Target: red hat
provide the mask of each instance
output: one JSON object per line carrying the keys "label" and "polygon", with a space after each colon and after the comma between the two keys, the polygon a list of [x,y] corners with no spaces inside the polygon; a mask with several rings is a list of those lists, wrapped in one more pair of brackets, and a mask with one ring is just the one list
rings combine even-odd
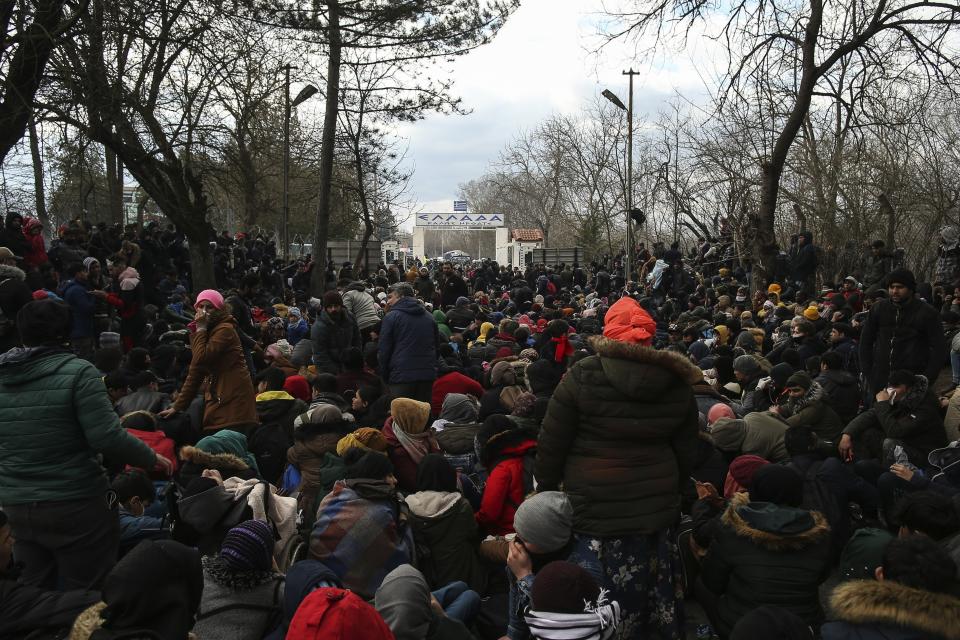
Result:
{"label": "red hat", "polygon": [[394,635],[378,612],[358,596],[348,590],[324,587],[315,590],[304,599],[298,608],[290,624],[286,637],[298,640],[394,640]]}
{"label": "red hat", "polygon": [[283,387],[285,391],[295,398],[305,402],[310,403],[312,399],[312,395],[310,385],[305,377],[298,375],[293,375],[286,378]]}

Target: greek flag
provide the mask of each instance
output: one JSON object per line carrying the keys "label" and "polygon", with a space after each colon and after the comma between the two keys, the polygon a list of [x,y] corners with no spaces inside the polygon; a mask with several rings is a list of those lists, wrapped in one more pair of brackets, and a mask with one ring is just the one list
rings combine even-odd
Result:
{"label": "greek flag", "polygon": [[467,201],[456,201],[456,199],[453,203],[453,212],[467,212]]}

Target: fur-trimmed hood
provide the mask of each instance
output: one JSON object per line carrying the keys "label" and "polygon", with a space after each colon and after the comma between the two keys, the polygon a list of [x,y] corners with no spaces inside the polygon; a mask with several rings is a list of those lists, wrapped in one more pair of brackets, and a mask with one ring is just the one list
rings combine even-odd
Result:
{"label": "fur-trimmed hood", "polygon": [[682,355],[671,351],[660,350],[638,344],[615,340],[601,336],[590,336],[587,341],[599,357],[632,361],[664,369],[672,373],[687,384],[692,385],[703,380],[702,371],[688,359]]}
{"label": "fur-trimmed hood", "polygon": [[180,451],[180,459],[186,462],[190,462],[205,468],[216,469],[220,471],[246,471],[251,467],[242,459],[230,453],[224,453],[212,454],[192,446],[185,446]]}
{"label": "fur-trimmed hood", "polygon": [[0,282],[11,278],[20,281],[25,281],[25,271],[13,266],[0,264]]}
{"label": "fur-trimmed hood", "polygon": [[750,502],[749,495],[744,493],[738,493],[731,498],[729,505],[722,517],[722,523],[732,529],[735,534],[771,551],[799,550],[824,541],[830,536],[830,528],[824,515],[817,511],[809,511],[787,507],[777,507],[778,511],[784,511],[780,515],[789,516],[792,511],[794,518],[778,518],[778,520],[789,520],[792,529],[803,525],[805,528],[797,532],[772,531],[758,528],[749,522],[751,506],[765,506],[770,503]]}
{"label": "fur-trimmed hood", "polygon": [[845,583],[836,588],[830,598],[830,606],[834,618],[845,623],[857,625],[864,624],[904,627],[951,640],[960,640],[960,600],[950,595],[929,592],[913,588],[891,581],[858,580]]}

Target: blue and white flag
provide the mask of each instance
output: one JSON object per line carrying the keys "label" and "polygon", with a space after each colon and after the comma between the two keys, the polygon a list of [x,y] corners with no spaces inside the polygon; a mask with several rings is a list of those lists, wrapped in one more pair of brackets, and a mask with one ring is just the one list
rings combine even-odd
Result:
{"label": "blue and white flag", "polygon": [[467,212],[467,201],[456,201],[456,199],[453,203],[453,212]]}

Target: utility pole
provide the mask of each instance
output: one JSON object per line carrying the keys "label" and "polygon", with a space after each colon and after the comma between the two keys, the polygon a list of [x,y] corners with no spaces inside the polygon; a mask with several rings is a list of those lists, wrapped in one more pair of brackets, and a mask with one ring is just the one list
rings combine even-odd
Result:
{"label": "utility pole", "polygon": [[283,244],[281,255],[285,266],[288,261],[289,255],[289,241],[288,237],[289,217],[289,171],[291,106],[290,97],[290,78],[291,64],[284,64],[284,134],[282,168],[282,217],[281,240]]}
{"label": "utility pole", "polygon": [[629,91],[627,113],[628,124],[627,161],[627,184],[626,249],[624,265],[625,286],[631,280],[632,268],[632,254],[634,246],[632,223],[632,216],[634,196],[633,187],[632,154],[633,136],[633,77],[639,73],[631,68],[627,71],[621,72],[629,77]]}

